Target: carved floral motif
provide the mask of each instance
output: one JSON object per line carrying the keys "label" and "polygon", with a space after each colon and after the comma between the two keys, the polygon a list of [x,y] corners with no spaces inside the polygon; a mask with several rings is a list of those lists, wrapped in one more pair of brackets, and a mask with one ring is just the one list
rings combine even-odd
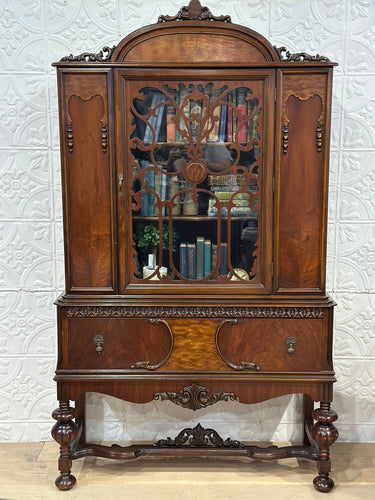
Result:
{"label": "carved floral motif", "polygon": [[238,441],[233,441],[228,438],[224,441],[216,431],[212,429],[205,429],[198,423],[196,427],[192,429],[190,428],[185,429],[179,433],[177,437],[173,440],[169,437],[165,440],[160,440],[153,445],[156,447],[196,447],[205,448],[209,447],[222,448],[241,448],[245,446]]}
{"label": "carved floral motif", "polygon": [[183,388],[179,394],[172,392],[163,392],[154,394],[154,400],[168,400],[184,408],[192,409],[194,411],[214,404],[220,401],[234,401],[238,399],[234,393],[209,393],[208,389],[193,382],[192,384]]}

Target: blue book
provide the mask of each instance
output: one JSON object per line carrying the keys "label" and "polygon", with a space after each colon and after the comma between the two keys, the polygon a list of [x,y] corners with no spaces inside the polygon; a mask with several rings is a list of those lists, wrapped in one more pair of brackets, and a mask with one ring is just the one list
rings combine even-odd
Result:
{"label": "blue book", "polygon": [[187,277],[187,244],[185,243],[181,243],[180,246],[180,256],[179,254],[180,262],[180,274],[185,277]]}
{"label": "blue book", "polygon": [[207,277],[211,272],[211,240],[206,239],[205,241],[204,239],[204,277]]}
{"label": "blue book", "polygon": [[228,273],[228,245],[226,242],[222,242],[221,244],[220,242],[220,258],[219,271],[219,275],[225,275],[225,277]]}
{"label": "blue book", "polygon": [[[225,142],[226,133],[227,115],[227,106],[222,104],[221,109],[220,121],[219,136],[219,142]],[[224,101],[228,101],[228,95],[224,96],[222,100]]]}
{"label": "blue book", "polygon": [[[155,111],[155,107],[162,102],[165,98],[164,94],[160,92],[155,92],[153,95],[150,108],[149,107],[149,112],[154,109],[155,115],[150,116],[147,121],[149,125],[147,125],[145,130],[143,142],[152,142],[153,139],[152,130],[153,128],[155,132],[155,141],[157,141],[159,133],[165,106],[159,106]],[[160,128],[157,130],[157,126]]]}
{"label": "blue book", "polygon": [[[145,192],[141,194],[141,215],[145,217],[148,216],[148,199],[149,193]],[[139,160],[139,165],[142,171],[143,170],[148,166],[152,164],[148,161],[143,160]],[[144,192],[146,188],[142,185],[141,189],[142,189]]]}
{"label": "blue book", "polygon": [[196,278],[196,244],[194,243],[188,243],[187,246],[187,278],[193,280],[197,279]]}
{"label": "blue book", "polygon": [[[148,216],[154,216],[154,211],[155,195],[151,193],[148,193]],[[148,172],[148,188],[152,191],[156,190],[155,189],[155,173],[153,169],[149,169]]]}

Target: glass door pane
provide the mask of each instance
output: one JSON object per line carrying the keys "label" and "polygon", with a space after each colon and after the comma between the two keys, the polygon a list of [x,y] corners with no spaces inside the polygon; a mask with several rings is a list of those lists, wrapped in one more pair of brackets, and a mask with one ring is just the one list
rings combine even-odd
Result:
{"label": "glass door pane", "polygon": [[131,167],[131,213],[133,234],[129,236],[133,252],[131,283],[186,285],[196,282],[207,285],[218,284],[252,284],[260,282],[261,247],[258,242],[262,236],[262,198],[264,115],[264,79],[252,81],[233,81],[205,82],[187,81],[149,82],[127,81],[128,108],[130,112],[128,123],[128,163]]}

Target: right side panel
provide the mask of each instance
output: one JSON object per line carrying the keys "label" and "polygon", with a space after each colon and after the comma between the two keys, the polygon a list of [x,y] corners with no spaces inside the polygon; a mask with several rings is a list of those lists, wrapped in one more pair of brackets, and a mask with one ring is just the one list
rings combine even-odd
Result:
{"label": "right side panel", "polygon": [[327,196],[331,85],[331,69],[306,69],[302,70],[286,70],[280,73],[279,80],[281,91],[281,106],[279,110],[279,161],[276,172],[277,198],[276,218],[278,258],[276,260],[277,292],[289,292],[324,293]]}

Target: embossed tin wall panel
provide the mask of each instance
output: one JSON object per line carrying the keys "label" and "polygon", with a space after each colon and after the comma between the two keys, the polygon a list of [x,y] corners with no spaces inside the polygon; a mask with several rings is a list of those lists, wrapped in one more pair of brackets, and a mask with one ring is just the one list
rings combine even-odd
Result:
{"label": "embossed tin wall panel", "polygon": [[[142,26],[155,22],[160,14],[176,11],[186,2],[178,0],[133,0],[129,2],[115,2],[111,0],[56,0],[52,2],[33,0],[18,2],[3,0],[0,7],[0,135],[0,441],[37,441],[50,439],[51,410],[57,406],[54,381],[56,329],[53,302],[64,287],[64,266],[62,254],[62,220],[58,131],[56,75],[51,63],[70,53],[97,52],[105,45],[112,47],[120,38]],[[334,75],[329,207],[327,288],[338,304],[335,315],[335,367],[338,380],[334,388],[334,406],[340,416],[340,439],[346,441],[375,441],[375,263],[373,258],[375,251],[375,76],[374,33],[375,3],[349,0],[259,0],[238,2],[234,0],[207,0],[202,3],[216,13],[230,14],[233,22],[245,25],[263,34],[277,47],[286,46],[292,53],[303,48],[308,54],[320,53],[339,63]],[[187,423],[185,410],[171,403],[155,401],[147,405],[127,404],[113,398],[94,395],[89,397],[90,440],[156,440],[165,435],[177,435],[183,426],[194,427],[198,421],[205,427],[215,427],[222,435],[227,435],[228,404],[233,405],[232,418],[233,435],[239,440],[295,440],[298,436],[291,435],[289,423],[298,417],[294,398],[280,398],[251,406],[224,401],[195,414]],[[104,412],[106,424],[105,429],[97,423]],[[128,433],[123,421],[131,424],[132,434]],[[173,418],[175,425],[164,426]],[[275,418],[281,422],[275,429]]]}

